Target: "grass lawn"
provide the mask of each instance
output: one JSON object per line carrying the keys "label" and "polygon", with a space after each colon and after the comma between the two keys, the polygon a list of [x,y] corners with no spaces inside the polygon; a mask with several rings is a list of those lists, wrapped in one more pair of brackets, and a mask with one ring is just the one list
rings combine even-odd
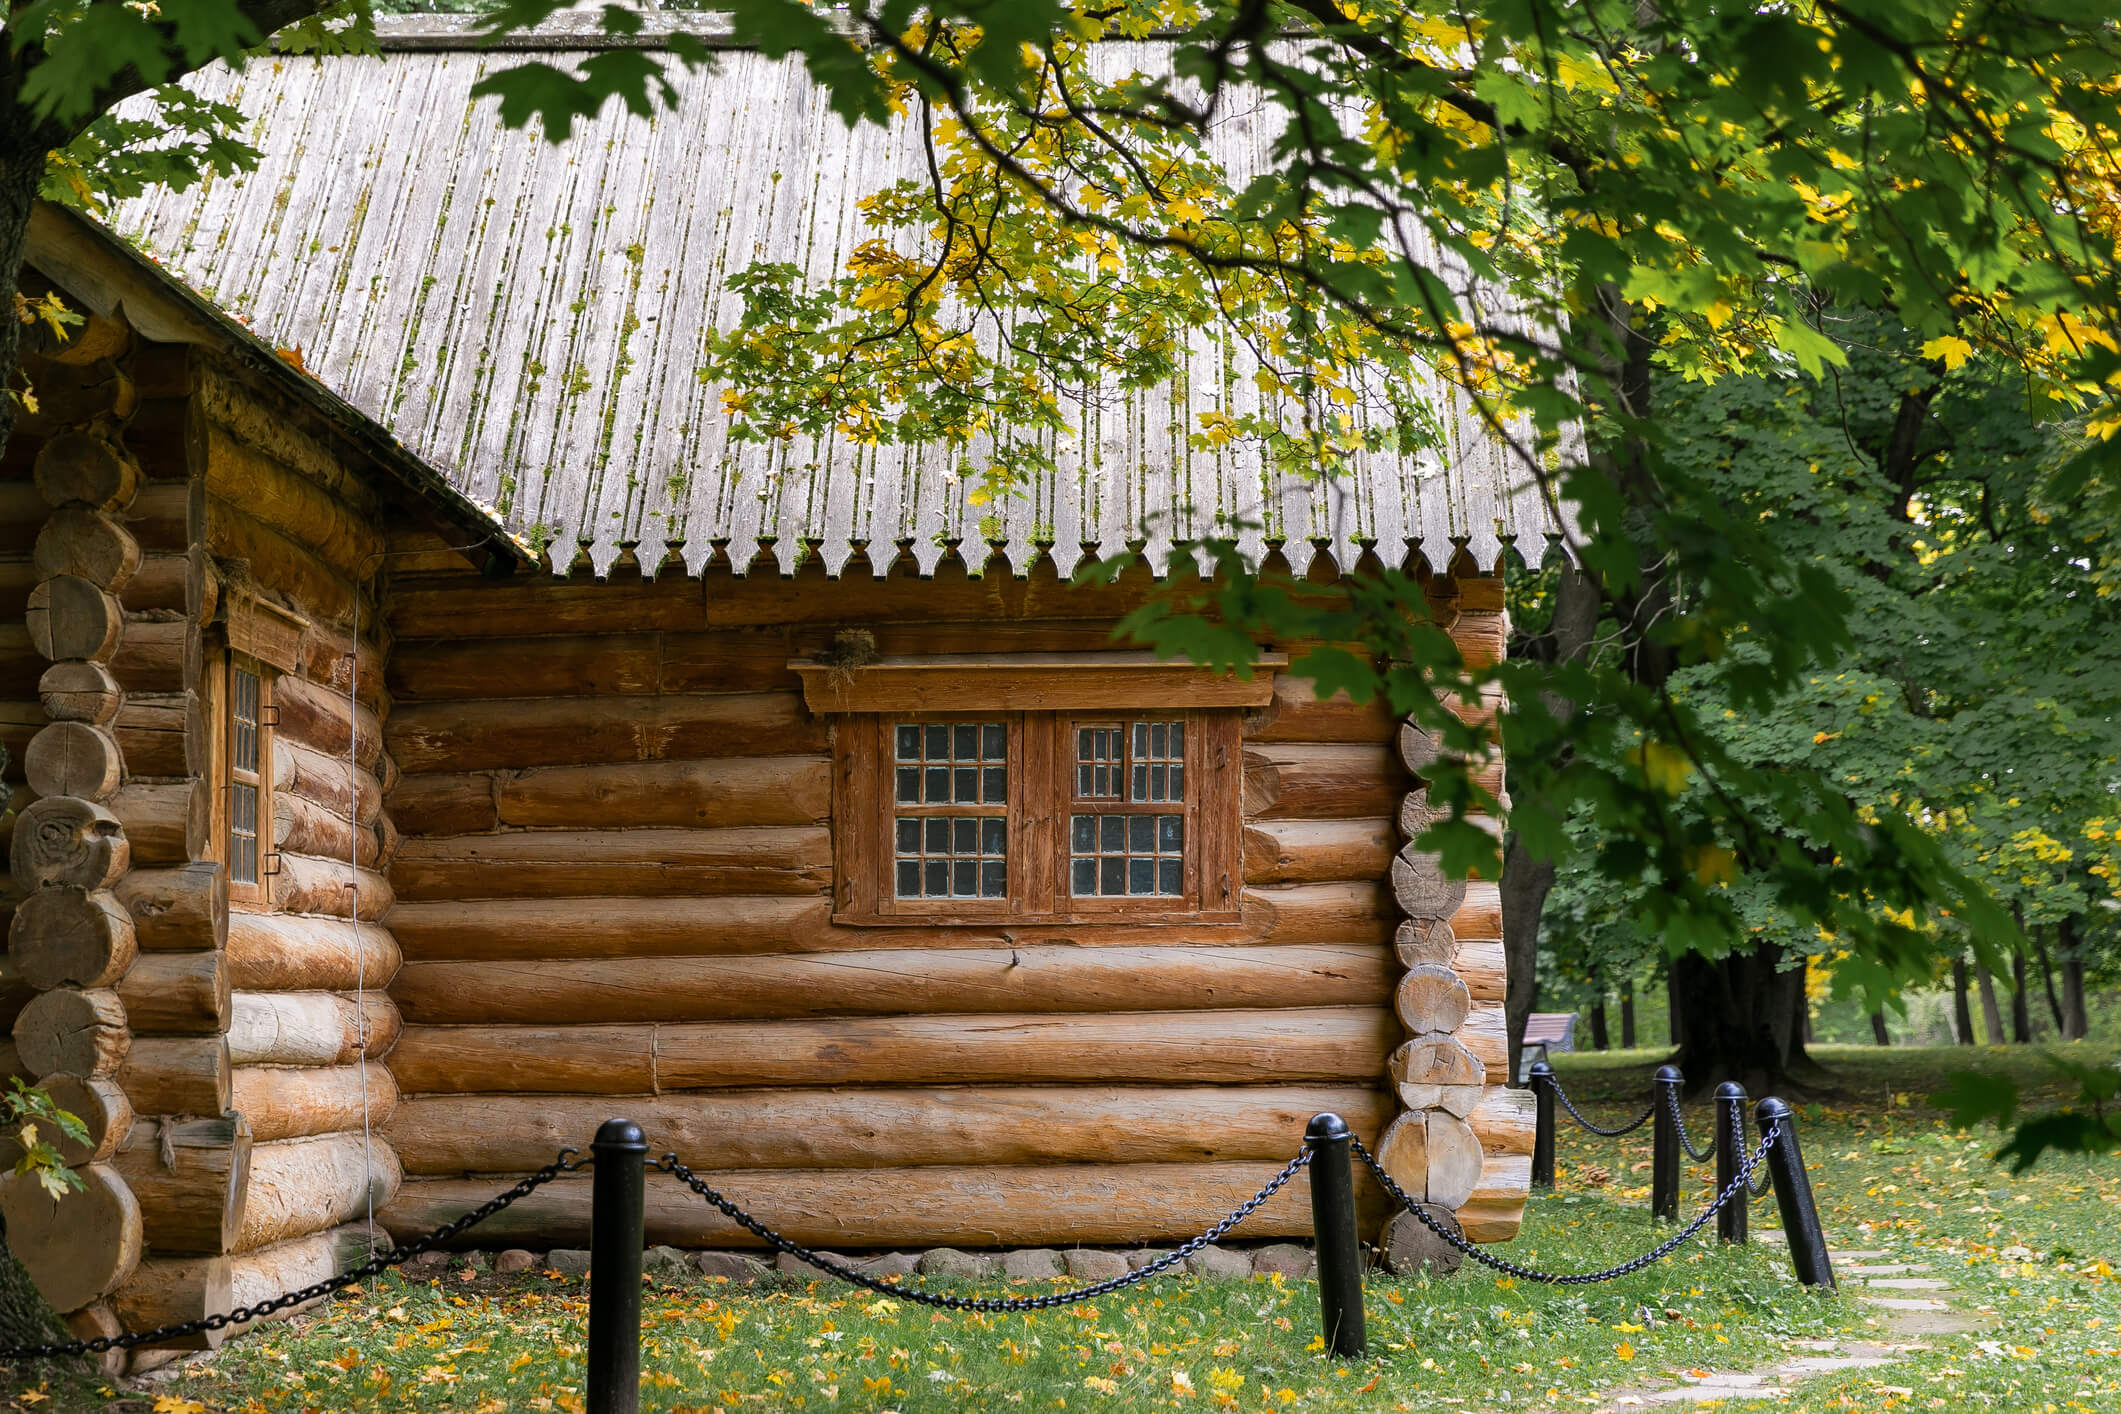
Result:
{"label": "grass lawn", "polygon": [[[1824,1299],[1795,1286],[1780,1247],[1720,1250],[1711,1233],[1651,1270],[1593,1288],[1553,1288],[1499,1278],[1481,1268],[1437,1281],[1373,1277],[1368,1286],[1371,1358],[1337,1365],[1317,1352],[1317,1300],[1311,1283],[1166,1281],[1070,1309],[1018,1317],[929,1312],[824,1283],[752,1288],[712,1282],[657,1288],[646,1300],[643,1409],[661,1411],[780,1409],[823,1411],[1222,1409],[1248,1410],[1614,1410],[1606,1393],[1702,1369],[1745,1369],[1786,1357],[1807,1337],[1891,1338],[1885,1312],[1845,1294]],[[1971,1333],[1928,1337],[1892,1366],[1815,1380],[1771,1407],[1800,1411],[1974,1408],[2020,1411],[2121,1410],[2121,1162],[2050,1161],[2020,1181],[1987,1162],[1985,1141],[1949,1133],[1921,1099],[1967,1051],[1825,1050],[1846,1095],[1804,1112],[1804,1140],[1834,1246],[1880,1249],[1954,1283],[1953,1303],[1983,1323]],[[327,1311],[238,1342],[211,1362],[150,1390],[109,1389],[76,1379],[0,1383],[0,1407],[150,1411],[503,1411],[579,1409],[586,1300],[582,1283],[545,1276],[499,1278],[460,1272],[420,1285],[389,1277],[341,1297]],[[1570,1271],[1606,1265],[1651,1247],[1663,1231],[1646,1219],[1648,1140],[1606,1141],[1564,1129],[1560,1191],[1534,1199],[1522,1237],[1503,1250],[1518,1261]],[[1609,1117],[1639,1105],[1654,1054],[1574,1058],[1562,1072],[1574,1096]],[[2038,1079],[2036,1058],[1997,1051],[1979,1057]],[[1773,1226],[1772,1200],[1756,1208],[1756,1228]]]}

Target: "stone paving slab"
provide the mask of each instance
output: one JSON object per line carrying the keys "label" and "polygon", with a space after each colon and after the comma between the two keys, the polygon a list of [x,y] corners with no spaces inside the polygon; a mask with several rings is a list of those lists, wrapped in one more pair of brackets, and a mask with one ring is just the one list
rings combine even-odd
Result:
{"label": "stone paving slab", "polygon": [[1949,1283],[1935,1278],[1909,1277],[1866,1277],[1864,1284],[1873,1288],[1907,1290],[1949,1290]]}
{"label": "stone paving slab", "polygon": [[1938,1311],[1951,1309],[1946,1302],[1924,1298],[1898,1298],[1865,1296],[1858,1298],[1866,1304],[1893,1311]]}
{"label": "stone paving slab", "polygon": [[[1901,1274],[1914,1271],[1926,1271],[1931,1270],[1930,1264],[1902,1262],[1873,1264],[1857,1262],[1850,1262],[1841,1269],[1849,1272],[1870,1275],[1888,1275]],[[1845,1254],[1833,1254],[1838,1257]]]}

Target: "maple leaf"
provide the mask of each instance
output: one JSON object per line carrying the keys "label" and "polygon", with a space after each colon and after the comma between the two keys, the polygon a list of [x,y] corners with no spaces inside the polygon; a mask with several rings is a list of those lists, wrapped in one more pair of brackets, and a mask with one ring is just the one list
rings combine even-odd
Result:
{"label": "maple leaf", "polygon": [[300,372],[308,373],[304,357],[303,347],[299,344],[292,347],[276,347],[275,352],[277,356]]}

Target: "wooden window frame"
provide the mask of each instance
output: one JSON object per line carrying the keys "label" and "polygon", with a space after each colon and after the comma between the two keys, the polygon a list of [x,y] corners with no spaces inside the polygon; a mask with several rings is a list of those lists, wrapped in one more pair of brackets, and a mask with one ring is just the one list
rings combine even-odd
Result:
{"label": "wooden window frame", "polygon": [[[851,927],[1182,924],[1227,925],[1239,923],[1242,750],[1238,709],[1131,706],[1072,710],[890,711],[849,716],[839,723],[835,796],[835,921]],[[1006,722],[1010,733],[1009,853],[1010,885],[1007,899],[898,900],[895,896],[894,728],[901,724],[976,722]],[[1114,802],[1116,813],[1184,814],[1183,895],[1121,895],[1078,898],[1069,892],[1069,817],[1074,811],[1074,732],[1078,724],[1137,720],[1185,721],[1188,794],[1177,813],[1164,802],[1137,808],[1127,801]]]}
{"label": "wooden window frame", "polygon": [[[276,676],[271,664],[245,653],[231,650],[225,654],[218,674],[221,772],[216,833],[228,879],[230,903],[262,908],[270,905],[271,878],[276,872],[273,822],[272,753],[277,711],[272,698]],[[237,878],[236,819],[236,787],[249,787],[256,795],[254,879],[246,882]],[[253,675],[259,685],[254,723],[256,769],[247,771],[238,764],[239,718],[238,673]]]}

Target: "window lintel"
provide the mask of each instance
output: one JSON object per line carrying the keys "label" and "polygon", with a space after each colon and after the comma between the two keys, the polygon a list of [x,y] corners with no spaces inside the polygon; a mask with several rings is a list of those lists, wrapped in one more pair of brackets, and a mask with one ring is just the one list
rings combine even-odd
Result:
{"label": "window lintel", "polygon": [[966,654],[888,657],[860,665],[837,665],[808,658],[790,660],[788,666],[802,678],[806,707],[819,714],[1009,711],[1151,711],[1173,707],[1226,708],[1262,707],[1272,703],[1274,674],[1288,665],[1287,654],[1263,651],[1255,658],[1249,679],[1183,660],[1161,660],[1149,652]]}

